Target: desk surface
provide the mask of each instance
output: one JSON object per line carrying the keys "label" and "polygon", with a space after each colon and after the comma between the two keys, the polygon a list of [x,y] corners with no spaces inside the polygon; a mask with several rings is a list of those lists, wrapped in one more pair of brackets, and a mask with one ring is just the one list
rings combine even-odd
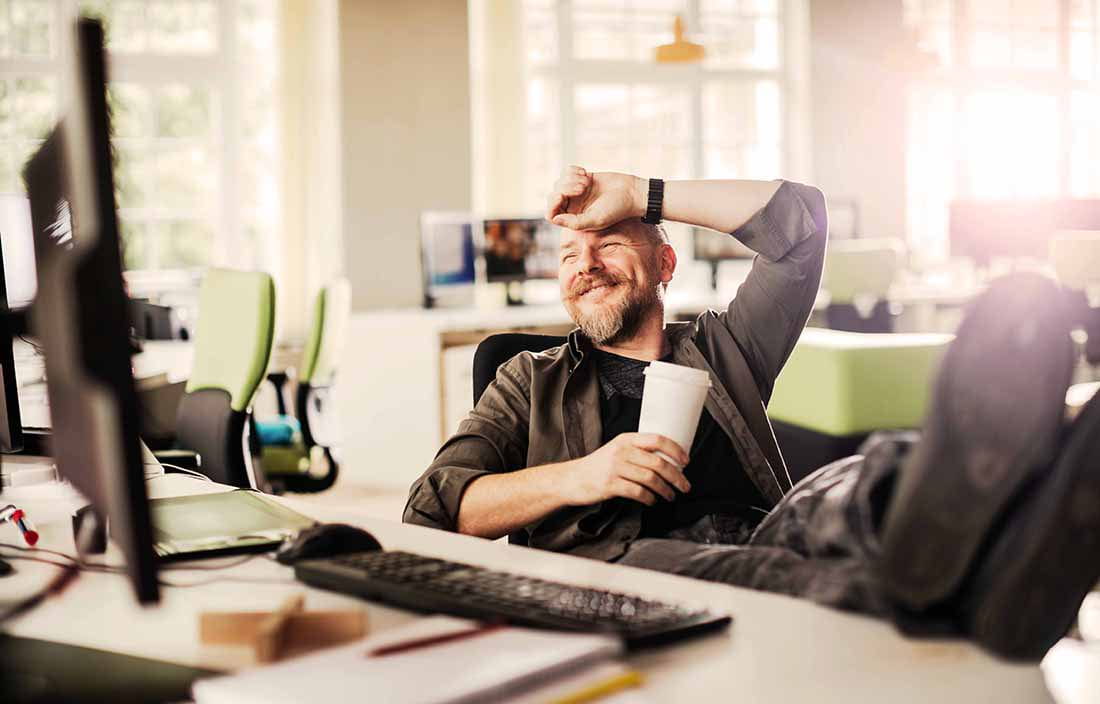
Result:
{"label": "desk surface", "polygon": [[[630,591],[662,599],[695,602],[732,613],[736,620],[728,631],[630,657],[633,665],[645,671],[654,701],[829,701],[846,702],[1051,701],[1040,667],[1002,664],[967,643],[902,639],[887,623],[822,608],[801,600],[493,542],[347,513],[335,513],[314,518],[355,523],[369,529],[387,548],[407,550],[586,585]],[[227,653],[198,644],[198,613],[205,610],[274,609],[291,592],[307,593],[307,608],[363,608],[368,610],[372,633],[420,618],[414,614],[303,586],[293,580],[291,569],[257,556],[244,564],[220,571],[175,569],[163,573],[161,578],[184,586],[164,588],[159,608],[136,607],[122,576],[84,573],[59,597],[53,598],[10,625],[10,633],[206,667],[226,668]],[[45,546],[71,552],[72,543],[66,514],[79,498],[48,487],[29,487],[23,495],[5,494],[5,500],[23,503],[39,524]],[[56,568],[17,560],[18,574],[0,581],[0,602],[38,589]],[[149,481],[151,496],[166,496],[220,490],[218,486],[179,475],[170,475]],[[120,556],[112,549],[106,561],[117,564]],[[14,534],[2,533],[0,541],[14,540]],[[281,499],[294,508],[294,499]]]}

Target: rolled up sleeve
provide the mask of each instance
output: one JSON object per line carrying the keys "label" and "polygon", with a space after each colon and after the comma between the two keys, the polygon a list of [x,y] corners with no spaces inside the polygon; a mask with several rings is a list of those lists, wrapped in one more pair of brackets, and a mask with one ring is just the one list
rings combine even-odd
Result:
{"label": "rolled up sleeve", "polygon": [[768,400],[777,377],[795,345],[812,311],[820,284],[828,233],[828,221],[825,197],[817,187],[784,181],[769,202],[732,235],[758,254],[750,273],[723,315],[726,323],[749,363],[763,399]]}
{"label": "rolled up sleeve", "polygon": [[523,363],[522,354],[500,367],[494,381],[489,385],[476,406],[460,425],[456,434],[446,441],[427,470],[413,483],[403,515],[403,522],[452,531],[457,530],[457,519],[462,497],[470,483],[484,475],[521,469],[526,465],[530,406],[529,395],[529,367]]}

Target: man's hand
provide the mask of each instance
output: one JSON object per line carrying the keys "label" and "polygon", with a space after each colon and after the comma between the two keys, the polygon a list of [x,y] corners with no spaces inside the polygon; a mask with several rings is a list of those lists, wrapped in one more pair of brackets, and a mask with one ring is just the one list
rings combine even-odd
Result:
{"label": "man's hand", "polygon": [[626,174],[606,172],[591,173],[578,166],[568,166],[555,184],[549,199],[546,219],[556,225],[574,230],[600,230],[632,217],[642,217],[645,213],[647,193],[643,193],[647,188],[647,180]]}
{"label": "man's hand", "polygon": [[[654,505],[660,497],[670,501],[675,499],[677,490],[684,493],[692,488],[680,469],[688,463],[688,456],[679,445],[666,437],[654,434],[622,433],[593,453],[570,464],[562,487],[563,497],[569,505],[590,505],[615,497],[627,498],[649,505]],[[680,463],[682,467],[677,467],[658,455],[658,451]]]}

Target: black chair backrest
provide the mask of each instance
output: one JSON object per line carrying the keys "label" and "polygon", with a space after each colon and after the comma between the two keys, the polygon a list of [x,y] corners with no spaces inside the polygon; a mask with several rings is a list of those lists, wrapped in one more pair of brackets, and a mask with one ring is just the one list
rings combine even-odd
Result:
{"label": "black chair backrest", "polygon": [[[488,337],[479,344],[475,352],[473,363],[473,400],[475,407],[485,390],[495,377],[499,366],[523,351],[539,352],[565,343],[567,338],[559,336],[521,333],[500,333]],[[509,544],[528,545],[527,534],[523,531],[518,531],[509,535]]]}
{"label": "black chair backrest", "polygon": [[501,333],[489,336],[480,343],[475,352],[472,371],[473,381],[473,402],[475,407],[485,390],[495,377],[499,366],[521,352],[526,351],[539,352],[565,343],[567,338],[560,336],[520,333]]}

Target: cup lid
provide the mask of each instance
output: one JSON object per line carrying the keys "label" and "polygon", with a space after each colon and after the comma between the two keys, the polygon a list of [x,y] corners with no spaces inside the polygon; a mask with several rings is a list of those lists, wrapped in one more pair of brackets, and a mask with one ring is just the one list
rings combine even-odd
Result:
{"label": "cup lid", "polygon": [[648,376],[655,376],[675,381],[709,388],[711,384],[709,375],[705,370],[659,361],[653,361],[643,372]]}

